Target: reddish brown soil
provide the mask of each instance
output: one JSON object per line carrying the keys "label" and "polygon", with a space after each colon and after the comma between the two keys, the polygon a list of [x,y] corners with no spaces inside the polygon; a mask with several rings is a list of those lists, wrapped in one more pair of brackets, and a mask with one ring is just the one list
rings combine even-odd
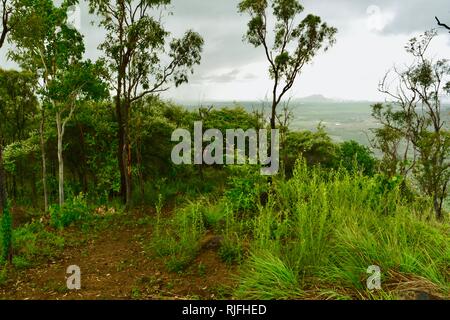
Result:
{"label": "reddish brown soil", "polygon": [[[215,248],[204,248],[189,268],[181,273],[172,273],[167,271],[164,265],[164,261],[151,255],[145,247],[151,240],[151,227],[147,225],[140,225],[133,222],[123,223],[115,220],[107,229],[87,235],[73,229],[67,236],[73,239],[83,237],[84,241],[80,242],[85,244],[67,247],[59,258],[23,271],[11,271],[9,276],[10,280],[0,289],[0,299],[183,299],[211,299],[230,298],[227,294],[233,285],[233,276],[235,269],[224,264],[219,260]],[[68,290],[66,286],[66,268],[71,265],[78,265],[81,270],[81,290]],[[134,221],[140,218],[136,216]]]}

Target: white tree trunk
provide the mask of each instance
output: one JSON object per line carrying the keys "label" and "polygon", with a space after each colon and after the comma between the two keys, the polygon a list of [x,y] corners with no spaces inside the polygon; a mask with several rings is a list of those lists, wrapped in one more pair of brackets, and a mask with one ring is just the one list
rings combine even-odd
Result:
{"label": "white tree trunk", "polygon": [[57,133],[57,137],[58,141],[57,143],[58,165],[58,175],[59,179],[58,180],[59,184],[58,188],[59,198],[59,204],[61,207],[64,203],[64,175],[63,152],[63,126],[61,122],[61,114],[59,111],[56,113]]}
{"label": "white tree trunk", "polygon": [[48,202],[47,185],[46,174],[47,176],[46,163],[46,159],[45,142],[44,135],[45,117],[45,113],[46,112],[42,111],[42,117],[40,127],[40,145],[41,149],[42,169],[42,181],[43,185],[44,201],[44,211],[47,212],[48,210]]}

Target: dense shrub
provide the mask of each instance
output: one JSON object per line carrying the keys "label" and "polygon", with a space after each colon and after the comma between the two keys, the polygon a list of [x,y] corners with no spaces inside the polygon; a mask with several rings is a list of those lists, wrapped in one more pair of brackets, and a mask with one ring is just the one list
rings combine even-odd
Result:
{"label": "dense shrub", "polygon": [[351,140],[352,141],[347,141],[339,145],[337,155],[337,159],[340,165],[344,168],[350,171],[361,170],[364,174],[369,175],[373,175],[376,170],[376,160],[373,155],[372,151],[367,147],[360,144],[355,141]]}
{"label": "dense shrub", "polygon": [[305,159],[308,165],[312,166],[316,165],[320,165],[323,167],[331,168],[336,166],[336,157],[337,147],[326,132],[323,127],[319,126],[316,132],[308,131],[291,131],[287,133],[286,140],[282,147],[280,155],[284,165],[286,176],[291,178],[296,161],[301,158]]}
{"label": "dense shrub", "polygon": [[50,222],[53,227],[58,228],[64,228],[69,226],[73,224],[84,220],[90,217],[90,210],[84,195],[80,194],[65,202],[62,206],[54,205],[49,208],[50,214]]}
{"label": "dense shrub", "polygon": [[32,266],[38,261],[56,257],[64,247],[65,241],[63,237],[49,231],[41,222],[36,221],[18,228],[13,231],[13,249],[14,253],[13,260],[13,265],[18,268],[24,268]]}
{"label": "dense shrub", "polygon": [[12,219],[10,211],[10,206],[9,204],[3,209],[3,213],[0,220],[1,224],[0,229],[1,240],[0,245],[1,243],[0,250],[1,255],[0,258],[0,265],[5,262],[9,259],[11,254],[12,240]]}
{"label": "dense shrub", "polygon": [[260,167],[248,165],[243,165],[241,166],[232,166],[228,167],[230,174],[227,185],[227,189],[224,195],[226,200],[235,211],[252,212],[256,210],[260,201],[260,195],[267,192],[267,177],[261,176],[259,168]]}

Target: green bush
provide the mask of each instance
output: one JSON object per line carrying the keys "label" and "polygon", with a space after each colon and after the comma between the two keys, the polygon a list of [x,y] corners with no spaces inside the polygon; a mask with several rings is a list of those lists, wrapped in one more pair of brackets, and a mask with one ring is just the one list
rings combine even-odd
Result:
{"label": "green bush", "polygon": [[1,245],[0,250],[1,248],[0,264],[7,261],[11,253],[12,245],[12,219],[10,211],[10,206],[9,204],[3,209],[3,213],[1,217],[1,227],[0,231],[1,237]]}
{"label": "green bush", "polygon": [[0,286],[4,285],[8,280],[8,268],[5,266],[0,266]]}
{"label": "green bush", "polygon": [[341,166],[349,171],[361,170],[364,174],[369,175],[373,175],[376,170],[376,160],[373,155],[372,151],[367,147],[358,143],[352,140],[351,141],[347,141],[339,145],[337,156],[337,160]]}
{"label": "green bush", "polygon": [[50,259],[57,256],[65,246],[65,239],[61,236],[55,234],[47,230],[43,224],[38,221],[33,222],[25,225],[14,230],[13,235],[13,251],[14,249],[13,265],[19,268],[25,268],[31,266],[38,261]]}
{"label": "green bush", "polygon": [[210,199],[203,201],[204,205],[202,209],[203,219],[205,223],[205,227],[214,230],[220,233],[223,229],[227,218],[227,209],[225,201],[219,201],[214,204]]}
{"label": "green bush", "polygon": [[280,153],[280,159],[282,160],[285,170],[286,177],[291,177],[297,160],[301,158],[305,159],[309,166],[314,166],[319,165],[326,168],[334,168],[336,165],[336,160],[337,146],[326,132],[323,126],[319,125],[316,131],[291,131],[287,133],[285,141]]}
{"label": "green bush", "polygon": [[75,223],[85,220],[90,217],[90,210],[85,197],[83,194],[81,194],[65,202],[62,206],[54,205],[49,208],[50,214],[50,222],[53,227],[58,228],[64,228],[69,226]]}
{"label": "green bush", "polygon": [[225,199],[234,211],[250,212],[254,212],[257,210],[260,196],[263,192],[267,191],[267,178],[261,176],[259,168],[257,166],[245,165],[240,166],[232,166],[228,167],[230,174],[230,176],[228,180],[227,189],[224,194]]}

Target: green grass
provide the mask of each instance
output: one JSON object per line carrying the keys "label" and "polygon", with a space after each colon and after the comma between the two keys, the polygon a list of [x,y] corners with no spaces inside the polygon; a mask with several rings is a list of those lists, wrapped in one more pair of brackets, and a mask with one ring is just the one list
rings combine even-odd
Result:
{"label": "green grass", "polygon": [[165,263],[168,270],[174,272],[182,272],[194,260],[200,248],[199,242],[206,230],[204,224],[202,210],[202,202],[192,203],[181,209],[176,211],[173,217],[169,219],[162,219],[159,212],[155,227],[152,242],[149,244],[151,249],[156,255],[165,259]]}
{"label": "green grass", "polygon": [[[169,270],[180,272],[190,265],[199,252],[199,243],[208,229],[223,238],[217,254],[225,264],[241,264],[234,297],[241,299],[298,299],[305,297],[332,299],[398,299],[400,293],[395,290],[408,281],[413,291],[415,285],[437,296],[446,297],[449,293],[450,247],[449,224],[435,221],[431,203],[422,197],[405,197],[403,182],[395,178],[390,180],[378,175],[370,177],[356,171],[352,172],[343,169],[335,171],[309,167],[303,162],[298,162],[292,179],[274,178],[270,187],[265,180],[252,176],[249,171],[231,178],[227,190],[221,199],[202,197],[179,210],[170,218],[158,218],[155,235],[151,245],[156,253],[165,260]],[[370,265],[378,265],[381,270],[382,290],[370,291],[366,286],[367,270]],[[264,207],[259,203],[247,206],[257,194],[249,190],[269,190],[268,200]]]}
{"label": "green grass", "polygon": [[[381,184],[382,179],[342,171],[326,172],[318,168],[309,168],[303,163],[299,163],[291,180],[275,180],[268,205],[259,209],[259,213],[254,219],[250,258],[244,265],[240,277],[240,284],[235,296],[242,298],[282,299],[318,284],[331,295],[349,298],[347,293],[335,288],[344,288],[352,291],[350,297],[373,299],[395,297],[386,286],[396,283],[396,274],[402,274],[415,279],[421,279],[421,283],[438,295],[444,297],[449,295],[450,246],[449,225],[434,221],[431,206],[424,206],[423,201],[406,201],[402,196],[400,184],[393,184],[388,187]],[[382,271],[382,290],[376,294],[366,289],[367,268],[372,265],[378,265]]]}
{"label": "green grass", "polygon": [[263,250],[252,254],[242,270],[242,275],[240,279],[240,285],[235,293],[236,298],[241,299],[269,300],[276,299],[288,299],[299,298],[301,294],[301,290],[299,284],[298,274],[284,262],[272,252],[267,250]]}
{"label": "green grass", "polygon": [[64,237],[46,229],[44,225],[38,221],[36,221],[23,226],[13,231],[13,265],[17,268],[27,268],[34,265],[37,262],[56,257],[65,247],[65,241]]}

